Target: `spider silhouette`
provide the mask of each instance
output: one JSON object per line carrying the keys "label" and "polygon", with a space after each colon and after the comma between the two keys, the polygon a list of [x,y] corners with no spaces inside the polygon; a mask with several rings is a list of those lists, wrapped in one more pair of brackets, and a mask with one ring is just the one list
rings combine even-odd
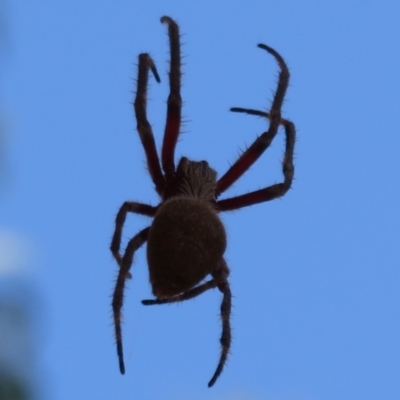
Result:
{"label": "spider silhouette", "polygon": [[[272,48],[263,44],[257,46],[274,56],[280,68],[278,83],[269,112],[240,108],[230,108],[234,111],[264,117],[269,120],[268,130],[260,135],[241,155],[222,177],[217,180],[217,172],[204,161],[193,161],[183,156],[176,167],[174,160],[175,148],[180,131],[182,102],[181,97],[181,63],[179,27],[173,19],[164,15],[160,22],[167,24],[170,47],[169,95],[167,103],[166,123],[160,161],[151,126],[148,122],[146,112],[148,77],[150,69],[158,83],[160,78],[152,58],[146,53],[139,55],[136,98],[134,104],[138,132],[146,155],[149,173],[162,202],[157,206],[128,201],[123,203],[116,217],[115,229],[110,248],[119,266],[112,304],[120,372],[125,374],[121,325],[121,314],[126,279],[131,277],[130,270],[135,252],[147,241],[147,257],[151,284],[155,299],[141,301],[145,306],[178,302],[193,298],[210,289],[217,288],[223,295],[221,306],[222,332],[220,340],[221,350],[218,366],[207,386],[212,387],[224,369],[231,343],[230,315],[231,311],[231,292],[228,280],[229,269],[223,257],[226,246],[226,232],[217,213],[237,209],[281,197],[290,189],[294,173],[293,156],[295,141],[295,128],[293,123],[281,117],[281,108],[289,81],[289,73],[286,63],[279,53]],[[243,195],[218,200],[219,196],[244,174],[270,145],[277,133],[280,125],[285,128],[285,150],[282,165],[284,181]],[[135,213],[155,218],[151,225],[137,233],[128,243],[124,252],[120,253],[122,230],[128,213]],[[211,279],[204,281],[209,274]]]}

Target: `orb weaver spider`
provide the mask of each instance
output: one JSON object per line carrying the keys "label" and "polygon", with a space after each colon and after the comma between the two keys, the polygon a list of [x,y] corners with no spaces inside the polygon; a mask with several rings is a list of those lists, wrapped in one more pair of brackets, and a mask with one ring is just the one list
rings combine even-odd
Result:
{"label": "orb weaver spider", "polygon": [[[218,288],[223,295],[221,306],[222,332],[220,340],[221,350],[218,366],[207,386],[212,387],[224,369],[231,343],[230,315],[231,311],[231,292],[228,280],[229,269],[223,257],[226,247],[226,233],[218,213],[236,209],[275,199],[284,195],[291,186],[294,174],[293,157],[295,141],[295,128],[293,123],[281,117],[281,109],[289,81],[288,67],[279,53],[267,45],[259,44],[259,48],[265,50],[275,58],[280,68],[278,83],[269,112],[240,108],[231,108],[230,111],[260,116],[269,120],[268,130],[262,134],[241,155],[222,177],[217,180],[217,172],[204,161],[193,161],[183,156],[175,167],[174,153],[180,131],[182,102],[181,95],[181,60],[179,27],[173,19],[164,15],[160,22],[167,24],[170,47],[169,95],[167,103],[167,116],[160,161],[152,130],[146,114],[148,77],[150,69],[158,83],[160,79],[155,65],[149,54],[145,53],[139,55],[136,97],[134,103],[138,132],[146,155],[148,169],[156,190],[161,199],[160,204],[156,206],[130,201],[124,202],[116,216],[115,227],[110,249],[119,267],[112,303],[118,359],[121,374],[125,373],[123,354],[121,320],[125,283],[131,276],[130,270],[135,252],[147,241],[147,258],[154,300],[142,300],[143,305],[155,305],[178,302],[194,298],[210,289]],[[286,138],[284,155],[282,163],[283,182],[238,196],[218,200],[219,196],[244,174],[270,145],[277,133],[280,125],[284,128]],[[152,224],[139,232],[129,240],[124,252],[120,253],[122,231],[128,212],[154,217]],[[211,279],[204,281],[209,274]]]}

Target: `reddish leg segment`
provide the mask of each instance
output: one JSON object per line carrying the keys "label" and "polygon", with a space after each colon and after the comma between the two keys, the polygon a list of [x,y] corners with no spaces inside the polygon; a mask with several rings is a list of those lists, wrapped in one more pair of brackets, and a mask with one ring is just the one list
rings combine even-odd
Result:
{"label": "reddish leg segment", "polygon": [[278,128],[281,122],[281,109],[285,94],[288,86],[290,74],[287,66],[280,54],[270,47],[260,43],[258,46],[273,55],[279,64],[281,70],[279,75],[278,84],[269,114],[270,125],[268,131],[264,132],[238,159],[225,174],[221,177],[217,183],[216,197],[217,197],[228,188],[246,172],[249,168],[263,153],[277,134]]}
{"label": "reddish leg segment", "polygon": [[[288,191],[291,186],[294,174],[293,156],[295,141],[295,127],[292,122],[281,118],[280,124],[284,125],[286,140],[284,158],[282,162],[282,169],[284,177],[284,181],[266,188],[248,193],[243,195],[216,201],[218,211],[227,211],[275,199],[284,195]],[[249,109],[234,108],[230,110],[236,112],[241,112],[253,115],[261,116],[266,118],[270,118],[270,114],[261,111]],[[269,145],[273,138],[270,138]]]}
{"label": "reddish leg segment", "polygon": [[149,54],[144,53],[139,55],[137,87],[136,97],[134,102],[134,106],[137,123],[137,130],[146,154],[148,169],[157,191],[160,196],[164,193],[165,185],[165,179],[161,170],[159,159],[152,130],[152,129],[147,118],[147,110],[146,112],[147,100],[148,72],[150,68],[156,79],[160,83],[160,79],[153,61]]}
{"label": "reddish leg segment", "polygon": [[182,101],[180,92],[181,84],[181,62],[179,26],[170,18],[165,16],[161,18],[161,22],[168,24],[168,31],[170,46],[170,54],[171,58],[169,76],[170,92],[167,103],[167,118],[162,148],[162,166],[168,183],[173,178],[175,170],[174,155],[177,140],[180,132]]}

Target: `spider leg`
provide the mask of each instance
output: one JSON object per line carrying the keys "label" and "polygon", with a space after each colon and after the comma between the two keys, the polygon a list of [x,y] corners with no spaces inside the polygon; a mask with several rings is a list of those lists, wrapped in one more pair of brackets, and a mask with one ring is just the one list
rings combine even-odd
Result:
{"label": "spider leg", "polygon": [[[282,196],[290,189],[294,174],[293,157],[296,133],[294,124],[290,121],[285,119],[281,119],[280,123],[284,126],[286,139],[284,158],[282,164],[284,179],[282,183],[275,184],[266,188],[248,193],[243,195],[225,199],[216,202],[219,211],[226,211],[248,206],[262,202],[269,201]],[[265,112],[251,109],[246,109],[236,108],[232,111],[239,112],[243,112],[249,114],[270,118],[270,114]]]}
{"label": "spider leg", "polygon": [[113,296],[112,305],[116,339],[117,351],[119,362],[119,366],[121,374],[125,374],[125,369],[123,357],[122,332],[121,325],[121,311],[123,303],[124,291],[125,283],[126,279],[130,277],[129,271],[132,264],[134,252],[146,242],[150,228],[147,227],[134,236],[128,243],[125,253],[121,261],[119,271]]}
{"label": "spider leg", "polygon": [[146,204],[134,202],[124,202],[117,214],[115,222],[115,229],[110,247],[112,253],[120,268],[122,264],[122,257],[120,253],[120,248],[122,232],[126,217],[129,212],[148,216],[153,217],[157,211],[157,207],[154,207]]}
{"label": "spider leg", "polygon": [[[230,110],[231,112],[246,113],[246,114],[258,116],[270,119],[270,113],[263,111],[238,107],[232,107]],[[286,119],[282,118],[281,117],[280,124],[281,125],[285,127],[292,122]]]}
{"label": "spider leg", "polygon": [[160,196],[163,194],[165,186],[165,179],[161,170],[160,163],[151,126],[147,118],[147,114],[146,110],[147,102],[148,72],[150,68],[157,82],[161,82],[157,70],[153,61],[148,53],[139,54],[137,89],[136,95],[134,103],[134,107],[137,123],[137,130],[146,154],[148,169],[157,191]]}
{"label": "spider leg", "polygon": [[158,305],[178,302],[191,299],[201,294],[210,289],[216,288],[219,285],[215,279],[212,279],[181,294],[171,298],[161,299],[142,300],[142,305]]}
{"label": "spider leg", "polygon": [[270,124],[269,129],[256,139],[254,143],[248,148],[222,177],[218,180],[216,194],[217,197],[226,190],[247,171],[250,166],[258,159],[269,146],[276,135],[280,124],[282,123],[281,114],[281,109],[289,81],[290,76],[288,68],[284,60],[279,53],[272,48],[263,44],[259,44],[258,47],[265,50],[274,56],[279,65],[280,69],[277,88],[274,95],[269,115]]}
{"label": "spider leg", "polygon": [[222,326],[222,331],[220,339],[221,347],[221,352],[219,361],[216,369],[211,379],[208,384],[208,387],[212,387],[215,383],[222,372],[226,362],[229,352],[231,344],[231,329],[230,325],[231,305],[231,300],[232,296],[229,283],[227,279],[229,273],[229,269],[226,263],[223,259],[223,264],[221,268],[217,271],[218,277],[215,273],[214,278],[220,282],[218,286],[219,290],[223,293],[223,298],[220,310],[221,314]]}
{"label": "spider leg", "polygon": [[227,278],[229,274],[229,269],[224,259],[217,270],[212,274],[214,278],[206,282],[179,295],[168,299],[143,300],[141,304],[148,305],[157,305],[178,302],[194,298],[208,290],[218,287],[223,294],[223,298],[220,309],[221,313],[222,327],[222,331],[220,339],[221,347],[221,355],[216,369],[211,379],[208,384],[208,387],[213,386],[222,372],[228,356],[231,343],[231,329],[230,325],[231,303],[232,296],[229,284]]}
{"label": "spider leg", "polygon": [[170,92],[167,103],[167,117],[163,142],[162,149],[162,165],[166,178],[167,182],[173,178],[175,170],[174,157],[175,148],[180,131],[182,102],[180,91],[181,87],[181,64],[180,41],[179,26],[169,17],[163,16],[160,22],[168,24],[168,31],[170,46],[170,65],[169,78]]}
{"label": "spider leg", "polygon": [[222,331],[220,340],[221,346],[221,353],[219,362],[215,372],[212,378],[208,383],[208,387],[212,387],[222,372],[228,356],[231,343],[231,329],[230,325],[231,303],[231,297],[232,297],[229,285],[230,284],[226,283],[224,291],[223,302],[222,300],[221,307]]}

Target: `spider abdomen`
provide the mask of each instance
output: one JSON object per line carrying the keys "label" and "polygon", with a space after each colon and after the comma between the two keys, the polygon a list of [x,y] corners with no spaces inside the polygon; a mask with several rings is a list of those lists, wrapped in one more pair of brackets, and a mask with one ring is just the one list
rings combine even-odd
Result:
{"label": "spider abdomen", "polygon": [[195,286],[209,274],[215,271],[218,267],[226,247],[226,235],[224,227],[216,212],[210,203],[197,199],[183,196],[169,199],[160,207],[149,230],[147,249],[147,256],[153,293],[158,298],[167,298],[186,291]]}

